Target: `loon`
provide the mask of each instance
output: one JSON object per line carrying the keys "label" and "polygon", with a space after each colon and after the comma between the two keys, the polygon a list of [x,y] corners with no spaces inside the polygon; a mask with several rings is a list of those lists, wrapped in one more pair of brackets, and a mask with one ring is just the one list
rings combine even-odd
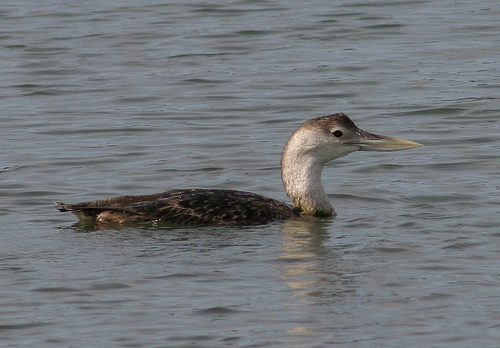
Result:
{"label": "loon", "polygon": [[263,224],[275,221],[308,216],[323,217],[330,217],[336,214],[334,209],[328,199],[321,181],[321,175],[324,165],[330,161],[356,151],[392,151],[416,148],[424,145],[411,141],[369,133],[359,129],[349,117],[342,113],[309,119],[291,135],[284,148],[281,160],[281,175],[285,190],[293,205],[257,194],[241,191],[222,189],[188,189],[172,190],[156,194],[134,196],[130,195],[73,204],[57,203],[57,209],[62,212],[71,211],[81,220],[97,224],[113,224],[146,223],[187,226],[198,225],[242,225]]}

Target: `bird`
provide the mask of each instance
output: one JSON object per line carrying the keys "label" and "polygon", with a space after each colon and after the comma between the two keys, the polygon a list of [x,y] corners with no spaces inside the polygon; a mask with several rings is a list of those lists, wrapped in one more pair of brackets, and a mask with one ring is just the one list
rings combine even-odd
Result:
{"label": "bird", "polygon": [[139,223],[149,223],[176,226],[217,225],[245,225],[264,224],[280,220],[308,218],[314,217],[321,218],[334,217],[336,213],[328,198],[321,180],[322,171],[326,163],[356,151],[392,151],[416,148],[424,145],[412,141],[369,133],[357,127],[351,119],[343,113],[337,113],[326,116],[316,117],[305,122],[291,135],[284,148],[281,158],[281,176],[286,194],[292,200],[291,204],[250,192],[225,189],[177,189],[155,194],[143,195],[129,195],[100,200],[69,204],[56,202],[58,210],[62,212],[72,211],[82,222],[110,225],[123,225]]}

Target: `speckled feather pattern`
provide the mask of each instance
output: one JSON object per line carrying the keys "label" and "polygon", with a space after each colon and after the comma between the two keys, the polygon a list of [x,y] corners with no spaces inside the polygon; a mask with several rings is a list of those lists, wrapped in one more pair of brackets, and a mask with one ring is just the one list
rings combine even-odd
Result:
{"label": "speckled feather pattern", "polygon": [[138,196],[122,196],[104,200],[86,202],[74,204],[68,204],[58,203],[58,209],[62,211],[72,211],[81,218],[95,222],[114,223],[139,222],[148,222],[163,223],[171,225],[236,225],[257,224],[286,219],[299,215],[292,207],[282,202],[253,193],[233,190],[207,189],[189,189],[187,190],[174,190],[152,195]]}

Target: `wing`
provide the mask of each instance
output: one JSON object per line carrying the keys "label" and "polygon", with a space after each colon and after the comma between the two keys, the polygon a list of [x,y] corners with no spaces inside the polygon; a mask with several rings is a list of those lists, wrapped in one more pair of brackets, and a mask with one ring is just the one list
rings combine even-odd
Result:
{"label": "wing", "polygon": [[208,224],[229,225],[257,224],[286,219],[298,214],[288,205],[279,201],[259,195],[247,192],[230,190],[218,190],[192,189],[190,190],[175,190],[152,195],[140,196],[122,196],[104,200],[70,204],[58,203],[58,210],[63,211],[72,211],[81,219],[89,219],[93,221],[122,223],[131,222],[148,222],[152,221],[172,225],[204,225]]}
{"label": "wing", "polygon": [[296,214],[291,207],[282,202],[259,195],[247,192],[228,190],[205,190],[195,189],[193,190],[171,191],[164,197],[144,203],[134,204],[131,208],[148,216],[148,220],[153,220],[163,223],[179,225],[202,225],[206,224],[229,225],[257,224],[286,219]]}

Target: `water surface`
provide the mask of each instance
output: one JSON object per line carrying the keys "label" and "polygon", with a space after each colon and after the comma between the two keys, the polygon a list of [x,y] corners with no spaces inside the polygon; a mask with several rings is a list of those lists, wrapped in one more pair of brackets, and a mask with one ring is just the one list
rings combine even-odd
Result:
{"label": "water surface", "polygon": [[[2,58],[1,101],[0,246],[0,344],[10,347],[226,347],[392,347],[411,346],[496,347],[500,338],[500,261],[498,96],[500,75],[498,7],[496,1],[356,1],[267,1],[178,2],[142,1],[67,3],[52,1],[33,3],[6,2],[0,7]],[[286,139],[305,119],[344,111],[364,130],[419,141],[426,147],[395,153],[356,153],[328,165],[322,178],[339,217],[320,221],[282,222],[258,227],[173,229],[130,228],[89,232],[74,226],[75,217],[55,211],[52,201],[74,202],[120,195],[153,193],[175,188],[212,188],[243,189],[287,201],[280,181],[279,156]]]}

